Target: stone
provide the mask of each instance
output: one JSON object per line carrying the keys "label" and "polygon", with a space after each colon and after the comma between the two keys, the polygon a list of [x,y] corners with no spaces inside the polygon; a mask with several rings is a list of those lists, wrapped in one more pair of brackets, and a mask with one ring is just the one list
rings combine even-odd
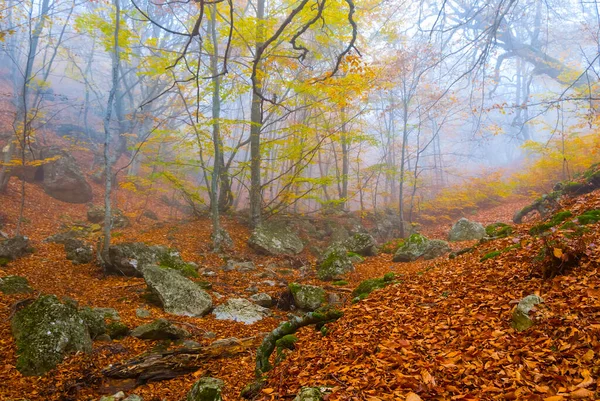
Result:
{"label": "stone", "polygon": [[112,323],[120,320],[120,316],[116,310],[112,308],[96,308],[84,307],[79,310],[79,314],[85,323],[92,339],[96,339],[100,336],[106,334],[108,330],[107,322]]}
{"label": "stone", "polygon": [[282,223],[263,223],[254,230],[248,241],[248,245],[256,252],[260,254],[275,256],[278,255],[295,255],[300,253],[304,249],[304,245],[300,238],[286,225]]}
{"label": "stone", "polygon": [[66,255],[67,260],[71,260],[74,265],[89,263],[93,261],[94,257],[93,247],[79,239],[66,239],[64,242],[64,247]]}
{"label": "stone", "polygon": [[203,316],[209,312],[212,307],[212,301],[209,294],[192,281],[184,277],[174,270],[161,268],[156,266],[148,266],[143,269],[143,276],[151,292],[157,296],[165,311],[174,315],[198,317]]}
{"label": "stone", "polygon": [[252,324],[263,319],[265,317],[271,316],[271,312],[269,309],[253,303],[246,299],[236,298],[227,300],[227,302],[216,307],[213,312],[217,320],[230,320],[243,323],[247,325]]}
{"label": "stone", "polygon": [[319,259],[317,269],[317,275],[320,280],[332,280],[355,269],[348,255],[348,252],[344,245],[338,243],[334,243],[325,250]]}
{"label": "stone", "polygon": [[58,158],[50,163],[40,166],[43,170],[43,176],[42,187],[47,194],[54,198],[64,202],[80,204],[90,202],[93,196],[91,187],[80,170],[74,158],[64,151],[51,151],[56,155],[48,154],[43,157],[53,156]]}
{"label": "stone", "polygon": [[235,270],[235,271],[242,272],[247,272],[256,270],[254,263],[250,261],[246,262],[241,262],[230,260],[228,260],[226,265],[221,268],[223,271],[227,272]]}
{"label": "stone", "polygon": [[[91,223],[100,224],[104,224],[105,214],[105,209],[103,206],[93,205],[87,210],[87,220]],[[112,217],[112,228],[127,228],[130,224],[129,218],[123,214],[121,210],[114,208],[116,209],[111,209]]]}
{"label": "stone", "polygon": [[143,401],[143,399],[142,397],[138,395],[133,394],[131,395],[130,395],[122,401]]}
{"label": "stone", "polygon": [[82,229],[77,229],[73,228],[66,231],[55,234],[46,238],[44,241],[45,242],[63,244],[63,245],[68,241],[74,239],[80,239],[86,236],[86,230]]}
{"label": "stone", "polygon": [[1,261],[5,260],[6,262],[15,260],[28,254],[32,252],[32,249],[29,244],[29,238],[22,236],[16,236],[0,242],[0,266],[2,265]]}
{"label": "stone", "polygon": [[30,287],[27,279],[23,277],[17,276],[8,276],[0,278],[0,292],[7,294],[30,293],[34,290]]}
{"label": "stone", "polygon": [[420,234],[413,234],[408,237],[404,243],[396,252],[393,258],[393,262],[411,262],[416,260],[424,254],[427,248],[430,241],[424,236]]}
{"label": "stone", "polygon": [[16,340],[17,350],[17,358],[16,367],[19,372],[26,376],[37,376],[42,375],[55,367],[61,362],[67,353],[79,351],[90,352],[92,348],[92,342],[87,326],[73,303],[62,303],[53,295],[45,295],[40,297],[30,305],[17,312],[11,322],[12,331]]}
{"label": "stone", "polygon": [[522,331],[526,330],[534,325],[536,323],[529,317],[529,312],[537,305],[544,302],[542,298],[536,295],[532,294],[527,296],[520,301],[514,310],[512,316],[512,327],[518,331]]}
{"label": "stone", "polygon": [[154,211],[146,209],[141,215],[151,220],[155,220],[155,221],[159,220],[158,216],[157,215]]}
{"label": "stone", "polygon": [[373,236],[368,233],[360,233],[360,232],[353,235],[344,242],[344,246],[346,247],[347,251],[355,253],[361,256],[376,256],[378,252],[377,244]]}
{"label": "stone", "polygon": [[251,301],[263,307],[271,307],[273,303],[272,297],[269,295],[265,293],[256,293],[249,297]]}
{"label": "stone", "polygon": [[223,381],[219,379],[210,377],[203,377],[196,382],[192,387],[186,396],[186,401],[221,401],[222,397],[221,393],[224,385]]}
{"label": "stone", "polygon": [[139,308],[141,309],[136,309],[136,317],[144,319],[144,318],[148,318],[151,316],[151,312],[149,310],[143,309]]}
{"label": "stone", "polygon": [[247,292],[251,294],[256,294],[258,292],[258,288],[257,287],[253,285],[254,286],[251,286],[245,289],[245,292]]}
{"label": "stone", "polygon": [[142,339],[155,340],[177,340],[186,338],[190,336],[189,332],[175,325],[164,319],[158,319],[150,323],[137,327],[130,332],[131,336]]}
{"label": "stone", "polygon": [[477,222],[472,222],[465,218],[461,218],[453,225],[449,233],[448,237],[450,241],[459,241],[474,240],[478,240],[482,238],[486,235],[485,227],[481,224]]}
{"label": "stone", "polygon": [[155,265],[163,263],[166,261],[172,265],[179,262],[184,263],[177,255],[175,250],[171,250],[166,247],[156,245],[150,246],[143,243],[122,243],[109,246],[109,264],[107,272],[113,274],[118,274],[133,277],[142,277],[141,269],[145,266],[150,265]]}
{"label": "stone", "polygon": [[324,289],[318,286],[297,284],[296,282],[289,285],[289,289],[294,299],[294,304],[300,309],[308,311],[313,311],[317,309],[326,302],[326,293]]}
{"label": "stone", "polygon": [[323,396],[320,390],[320,389],[312,387],[303,387],[294,399],[293,401],[321,401],[323,400]]}
{"label": "stone", "polygon": [[429,260],[437,258],[451,252],[451,249],[448,243],[445,241],[437,239],[431,239],[428,243],[426,248],[422,256],[425,260]]}

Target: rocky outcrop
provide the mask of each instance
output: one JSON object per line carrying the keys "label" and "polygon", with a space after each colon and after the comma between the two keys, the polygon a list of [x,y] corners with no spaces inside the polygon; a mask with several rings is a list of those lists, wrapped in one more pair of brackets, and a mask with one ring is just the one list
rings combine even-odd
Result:
{"label": "rocky outcrop", "polygon": [[255,229],[248,241],[248,245],[257,253],[267,255],[296,255],[303,251],[304,246],[301,240],[288,226],[280,222],[275,223],[264,223]]}
{"label": "rocky outcrop", "polygon": [[152,293],[156,295],[164,309],[168,313],[183,316],[203,316],[209,312],[212,307],[212,301],[210,295],[194,282],[184,277],[176,271],[171,269],[154,266],[145,266],[142,271],[145,281]]}
{"label": "rocky outcrop", "polygon": [[252,324],[260,320],[271,315],[271,311],[264,307],[255,304],[245,299],[237,298],[230,299],[225,303],[216,307],[213,312],[217,320],[230,320],[244,323],[245,324]]}
{"label": "rocky outcrop", "polygon": [[292,295],[297,308],[307,311],[314,311],[326,303],[326,293],[324,289],[318,286],[297,284],[296,282],[289,285],[289,289]]}
{"label": "rocky outcrop", "polygon": [[219,379],[210,377],[203,377],[194,384],[188,393],[186,397],[186,401],[221,401],[222,399],[221,393],[224,385],[223,381]]}
{"label": "rocky outcrop", "polygon": [[24,376],[42,375],[52,369],[61,362],[67,353],[79,351],[87,352],[91,351],[92,343],[86,324],[78,312],[77,307],[71,303],[62,303],[53,295],[46,295],[38,298],[35,302],[16,313],[11,322],[12,331],[16,340],[17,350],[17,358],[16,367]]}
{"label": "rocky outcrop", "polygon": [[322,280],[331,280],[355,269],[350,258],[348,255],[348,251],[345,246],[339,243],[334,243],[325,250],[319,259],[317,269],[317,276]]}
{"label": "rocky outcrop", "polygon": [[155,340],[177,340],[186,338],[190,336],[189,332],[171,323],[165,319],[158,319],[150,323],[137,327],[130,332],[131,336],[142,339]]}
{"label": "rocky outcrop", "polygon": [[470,221],[465,218],[461,218],[453,225],[449,233],[448,237],[450,241],[457,241],[478,240],[482,238],[486,235],[485,227],[481,224],[477,222]]}

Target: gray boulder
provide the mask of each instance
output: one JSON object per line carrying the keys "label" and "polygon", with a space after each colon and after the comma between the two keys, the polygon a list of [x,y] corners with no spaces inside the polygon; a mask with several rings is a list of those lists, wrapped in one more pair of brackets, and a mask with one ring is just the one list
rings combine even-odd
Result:
{"label": "gray boulder", "polygon": [[415,261],[425,253],[428,247],[430,240],[424,236],[420,234],[412,234],[406,239],[404,243],[396,252],[393,258],[393,262],[408,262]]}
{"label": "gray boulder", "polygon": [[239,298],[233,298],[235,299],[230,299],[225,303],[216,307],[213,312],[217,320],[230,320],[244,323],[245,324],[252,324],[263,319],[265,317],[271,316],[271,312],[269,309],[253,303],[248,300]]}
{"label": "gray boulder", "polygon": [[81,172],[74,158],[65,152],[61,152],[57,155],[57,159],[42,166],[43,170],[43,177],[42,186],[45,192],[52,197],[64,202],[80,204],[90,202],[93,196],[91,187]]}
{"label": "gray boulder", "polygon": [[362,256],[376,256],[378,251],[376,242],[373,236],[367,233],[356,233],[345,241],[344,240],[344,245],[349,252],[352,252]]}
{"label": "gray boulder", "polygon": [[29,293],[33,292],[33,289],[30,287],[27,279],[23,277],[17,276],[8,276],[0,278],[0,292],[6,294]]}
{"label": "gray boulder", "polygon": [[519,331],[523,331],[533,326],[536,323],[529,317],[529,313],[536,305],[545,302],[542,298],[536,295],[532,294],[522,299],[514,310],[512,316],[512,327]]}
{"label": "gray boulder", "polygon": [[92,246],[83,242],[82,240],[76,239],[67,239],[64,243],[64,247],[67,259],[72,261],[74,265],[90,263],[94,258],[94,254]]}
{"label": "gray boulder", "polygon": [[258,294],[254,294],[249,297],[251,301],[263,307],[271,307],[273,303],[272,297],[269,295],[265,293],[256,293]]}
{"label": "gray boulder", "polygon": [[0,265],[2,265],[3,260],[6,262],[10,261],[15,260],[28,254],[32,252],[32,249],[29,244],[29,238],[22,236],[16,236],[0,242]]}
{"label": "gray boulder", "polygon": [[155,340],[177,340],[186,338],[190,336],[189,332],[172,324],[168,321],[164,319],[158,319],[150,323],[137,327],[130,332],[131,336],[142,339]]}
{"label": "gray boulder", "polygon": [[257,253],[267,255],[296,255],[303,251],[304,246],[300,238],[286,225],[280,222],[278,223],[264,223],[255,229],[248,241],[248,245]]}
{"label": "gray boulder", "polygon": [[165,311],[174,315],[187,316],[203,316],[209,312],[212,307],[212,301],[210,295],[194,282],[184,277],[175,270],[163,268],[156,266],[147,266],[143,268],[143,276],[151,292],[157,296]]}
{"label": "gray boulder", "polygon": [[[88,209],[87,214],[87,220],[92,223],[100,224],[104,224],[105,214],[105,208],[101,206],[93,205]],[[111,209],[112,219],[112,228],[127,228],[130,224],[129,218],[122,213],[119,209]]]}
{"label": "gray boulder", "polygon": [[448,243],[445,241],[437,239],[431,239],[428,243],[426,248],[422,256],[426,260],[434,259],[444,255],[452,251]]}
{"label": "gray boulder", "polygon": [[210,377],[203,377],[194,384],[188,393],[186,397],[186,401],[221,401],[222,397],[221,393],[224,385],[223,381],[219,379]]}
{"label": "gray boulder", "polygon": [[348,251],[344,245],[339,243],[334,243],[325,250],[319,259],[317,269],[317,276],[322,280],[331,280],[355,269],[353,263],[348,255]]}
{"label": "gray boulder", "polygon": [[323,401],[323,395],[319,388],[309,387],[303,387],[294,399],[293,401]]}
{"label": "gray boulder", "polygon": [[326,293],[324,289],[317,286],[297,284],[298,283],[293,283],[288,286],[293,297],[295,305],[300,309],[308,311],[314,311],[323,305],[326,301]]}
{"label": "gray boulder", "polygon": [[161,246],[149,246],[143,243],[121,243],[109,247],[109,263],[107,267],[107,272],[109,273],[135,277],[142,277],[141,269],[145,266],[158,264],[163,256],[168,253],[168,248]]}
{"label": "gray boulder", "polygon": [[481,224],[477,222],[472,222],[465,218],[461,218],[453,225],[449,233],[449,241],[455,241],[478,240],[482,238],[486,235],[485,227]]}
{"label": "gray boulder", "polygon": [[16,340],[17,350],[17,360],[16,367],[24,376],[37,376],[42,375],[52,369],[61,362],[67,353],[79,351],[90,352],[92,348],[92,342],[86,324],[79,314],[75,305],[71,303],[62,304],[54,295],[46,295],[38,298],[35,302],[16,313],[11,322],[12,331]]}

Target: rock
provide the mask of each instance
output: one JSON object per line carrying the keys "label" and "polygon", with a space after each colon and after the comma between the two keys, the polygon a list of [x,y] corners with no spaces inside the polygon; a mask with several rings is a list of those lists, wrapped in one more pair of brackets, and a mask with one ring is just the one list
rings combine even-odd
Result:
{"label": "rock", "polygon": [[337,222],[330,221],[332,222],[327,222],[326,228],[326,232],[329,234],[331,242],[342,242],[348,239],[350,235],[347,229],[342,225]]}
{"label": "rock", "polygon": [[247,292],[251,294],[256,294],[258,292],[258,288],[257,287],[253,285],[254,286],[251,286],[245,289],[245,292]]}
{"label": "rock", "polygon": [[94,340],[100,342],[111,342],[112,340],[112,338],[107,334],[100,334],[102,335],[98,335]]}
{"label": "rock", "polygon": [[158,319],[150,323],[137,327],[130,332],[131,336],[142,339],[155,340],[164,340],[168,339],[173,340],[177,340],[189,337],[190,333],[187,331],[172,324],[164,319]]}
{"label": "rock", "polygon": [[223,271],[227,272],[235,270],[239,272],[247,272],[251,271],[256,270],[254,263],[250,261],[246,262],[241,262],[230,260],[228,260],[226,265],[221,268]]}
{"label": "rock", "polygon": [[17,276],[8,276],[0,278],[0,292],[6,294],[29,293],[33,292],[33,289],[30,287],[27,279],[23,277]]}
{"label": "rock", "polygon": [[518,304],[514,310],[512,316],[512,327],[519,331],[523,331],[533,326],[535,323],[529,316],[529,312],[538,304],[545,302],[541,297],[532,294],[522,299]]}
{"label": "rock", "polygon": [[326,299],[326,293],[324,289],[317,286],[296,284],[298,283],[293,283],[288,286],[293,296],[295,305],[300,309],[310,311],[314,311],[325,303]]}
{"label": "rock", "polygon": [[203,338],[210,339],[216,338],[216,334],[214,332],[208,331],[203,334]]}
{"label": "rock", "polygon": [[133,394],[122,400],[125,401],[143,401],[143,398],[140,396]]}
{"label": "rock", "polygon": [[194,384],[188,393],[186,397],[186,401],[221,401],[222,399],[221,393],[224,383],[222,380],[215,378],[207,377],[203,377]]}
{"label": "rock", "polygon": [[151,312],[145,309],[136,309],[136,317],[144,319],[144,318],[148,318],[151,316]]}
{"label": "rock", "polygon": [[355,269],[348,255],[348,251],[342,244],[334,243],[327,248],[321,256],[318,262],[317,273],[320,280],[331,280]]}
{"label": "rock", "polygon": [[84,307],[79,310],[79,314],[85,323],[92,339],[96,339],[100,336],[107,333],[108,329],[107,322],[111,323],[120,320],[120,316],[116,310],[112,308],[96,308]]}
{"label": "rock", "polygon": [[157,215],[154,211],[146,209],[141,215],[151,220],[155,220],[155,221],[159,220],[158,216]]}
{"label": "rock", "polygon": [[321,401],[323,400],[323,396],[320,390],[320,389],[312,387],[303,387],[293,401]]}
{"label": "rock", "polygon": [[[87,214],[87,220],[92,223],[100,224],[104,224],[105,214],[105,208],[101,206],[93,205],[88,209]],[[112,228],[127,228],[130,224],[129,218],[122,213],[119,209],[111,209],[112,217]]]}
{"label": "rock", "polygon": [[82,240],[76,239],[67,239],[64,243],[64,247],[66,254],[67,260],[71,260],[75,265],[82,264],[90,263],[94,258],[94,254],[92,246],[88,244],[85,244]]}
{"label": "rock", "polygon": [[343,301],[339,294],[333,293],[328,293],[327,296],[327,303],[332,306],[337,307],[341,306],[343,303]]}
{"label": "rock", "polygon": [[429,241],[425,250],[422,256],[426,260],[434,259],[452,251],[448,243],[445,241],[437,239],[434,239]]}
{"label": "rock", "polygon": [[159,299],[165,311],[172,314],[183,316],[203,316],[209,312],[212,307],[212,301],[210,295],[196,284],[190,280],[182,276],[174,270],[161,268],[156,266],[148,266],[143,269],[143,276],[149,288]]}
{"label": "rock", "polygon": [[478,240],[482,238],[487,234],[483,225],[479,223],[470,221],[465,218],[461,218],[453,225],[449,233],[449,241],[455,241]]}
{"label": "rock", "polygon": [[300,238],[285,225],[281,223],[264,223],[253,231],[251,236],[248,241],[248,245],[259,254],[272,255],[295,255],[303,251],[304,246]]}
{"label": "rock", "polygon": [[163,257],[169,252],[168,248],[161,246],[151,246],[141,243],[120,243],[122,244],[111,245],[109,249],[109,265],[107,271],[108,273],[124,275],[125,276],[142,277],[141,269],[145,266],[158,264]]}
{"label": "rock", "polygon": [[367,233],[356,233],[344,242],[344,246],[346,247],[347,251],[355,253],[362,256],[376,256],[378,251],[376,242],[373,236]]}
{"label": "rock", "polygon": [[[86,180],[76,163],[75,159],[70,155],[60,150],[58,155],[52,155],[59,157],[52,162],[40,166],[43,170],[42,176],[43,176],[42,186],[45,192],[52,197],[64,202],[81,204],[90,202],[93,197],[91,186]],[[45,157],[52,156],[47,154]]]}
{"label": "rock", "polygon": [[352,252],[348,252],[348,256],[350,260],[353,265],[362,263],[363,261],[364,263],[364,258],[361,256],[357,254]]}
{"label": "rock", "polygon": [[245,299],[235,298],[233,299],[229,299],[226,303],[216,307],[213,312],[217,320],[231,320],[244,323],[245,324],[252,324],[263,319],[264,317],[271,316],[271,311],[264,307],[255,304]]}
{"label": "rock", "polygon": [[130,332],[129,328],[124,324],[120,322],[116,321],[114,321],[108,324],[107,325],[107,331],[108,335],[112,338],[121,338],[127,336]]}
{"label": "rock", "polygon": [[44,241],[45,242],[62,244],[64,245],[68,241],[74,239],[79,239],[85,237],[86,231],[82,229],[70,229],[70,230],[55,234],[46,238]]}
{"label": "rock", "polygon": [[427,249],[428,245],[430,241],[424,236],[420,234],[413,234],[408,237],[404,243],[396,252],[393,258],[393,262],[409,262],[413,261],[417,259],[423,255]]}
{"label": "rock", "polygon": [[93,308],[94,312],[100,314],[105,319],[107,319],[113,321],[120,321],[120,316],[118,312],[118,311],[113,308],[101,307],[95,307],[97,308]]}
{"label": "rock", "polygon": [[17,358],[16,367],[24,376],[42,375],[60,363],[68,352],[73,352],[77,351],[90,352],[92,348],[92,342],[87,328],[84,321],[79,314],[76,307],[71,303],[62,304],[54,295],[45,295],[38,298],[35,302],[16,313],[11,322],[12,331],[16,340],[17,350]]}
{"label": "rock", "polygon": [[258,293],[251,296],[250,295],[250,300],[258,305],[262,306],[263,307],[271,307],[273,303],[271,296],[265,293]]}
{"label": "rock", "polygon": [[[8,261],[12,261],[24,256],[32,252],[32,248],[29,245],[29,238],[22,236],[17,236],[0,242],[0,266],[7,263]],[[3,259],[6,263],[1,263]]]}

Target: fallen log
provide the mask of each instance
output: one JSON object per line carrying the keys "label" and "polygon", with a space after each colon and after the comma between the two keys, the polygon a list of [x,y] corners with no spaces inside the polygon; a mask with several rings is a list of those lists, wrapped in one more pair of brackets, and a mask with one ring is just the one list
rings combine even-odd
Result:
{"label": "fallen log", "polygon": [[246,352],[250,349],[254,349],[261,341],[263,337],[247,337],[249,338],[219,340],[208,346],[185,348],[141,355],[124,362],[109,366],[101,371],[105,377],[116,379],[135,379],[138,385],[151,381],[165,380],[196,371],[204,365],[206,360],[220,358],[231,357]]}

